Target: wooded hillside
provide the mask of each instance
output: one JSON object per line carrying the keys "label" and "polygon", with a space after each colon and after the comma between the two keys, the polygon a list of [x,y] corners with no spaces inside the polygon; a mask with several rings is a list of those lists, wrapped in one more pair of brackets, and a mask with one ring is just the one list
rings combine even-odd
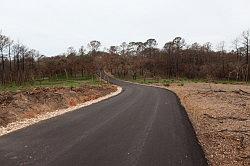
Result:
{"label": "wooded hillside", "polygon": [[0,47],[1,61],[0,65],[1,79],[1,84],[7,84],[12,83],[21,84],[25,82],[31,82],[36,80],[62,77],[78,77],[86,75],[94,75],[102,70],[106,70],[119,77],[132,77],[135,79],[139,77],[186,78],[207,79],[211,80],[215,79],[243,81],[248,81],[250,76],[249,55],[249,40],[250,36],[249,31],[244,31],[241,36],[231,43],[231,51],[225,50],[225,42],[221,42],[214,50],[212,44],[208,42],[204,44],[195,43],[191,44],[187,44],[183,38],[177,37],[170,41],[166,42],[163,48],[159,48],[156,39],[149,39],[144,42],[135,42],[123,43],[118,46],[112,46],[108,49],[100,51],[101,42],[97,41],[92,41],[88,44],[86,51],[83,45],[77,52],[73,47],[69,47],[67,52],[61,55],[49,57],[42,55],[37,51],[26,46],[18,42],[15,42],[8,37],[0,33]]}

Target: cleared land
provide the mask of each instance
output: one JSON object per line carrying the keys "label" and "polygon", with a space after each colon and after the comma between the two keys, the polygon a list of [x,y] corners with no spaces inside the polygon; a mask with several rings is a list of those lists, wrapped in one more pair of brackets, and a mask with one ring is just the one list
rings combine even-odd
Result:
{"label": "cleared land", "polygon": [[185,107],[190,119],[192,122],[199,140],[211,165],[228,165],[232,166],[239,165],[250,165],[250,91],[250,85],[242,85],[224,84],[194,82],[185,80],[178,81],[174,80],[146,80],[140,79],[136,82],[163,86],[175,92],[180,98],[182,103]]}
{"label": "cleared land", "polygon": [[193,124],[200,142],[204,149],[207,157],[211,163],[211,165],[230,165],[234,166],[239,165],[250,165],[250,93],[250,86],[239,85],[196,83],[188,83],[183,86],[173,85],[168,88],[177,93],[185,107]]}

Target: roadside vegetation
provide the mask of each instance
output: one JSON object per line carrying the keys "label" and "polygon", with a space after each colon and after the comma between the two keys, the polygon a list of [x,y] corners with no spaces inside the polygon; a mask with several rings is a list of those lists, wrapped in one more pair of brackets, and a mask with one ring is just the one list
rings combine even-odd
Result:
{"label": "roadside vegetation", "polygon": [[241,85],[250,85],[249,81],[248,83],[240,81],[232,80],[216,80],[200,79],[196,79],[180,78],[176,79],[176,78],[171,79],[153,78],[146,78],[140,77],[135,79],[131,78],[119,78],[121,79],[132,82],[143,84],[157,84],[166,86],[170,86],[172,84],[179,84],[177,85],[182,86],[186,84],[187,83],[203,83],[220,84],[224,84]]}
{"label": "roadside vegetation", "polygon": [[15,83],[6,84],[2,86],[0,86],[0,92],[5,92],[9,91],[11,92],[26,91],[31,90],[37,88],[61,88],[59,87],[66,88],[76,88],[85,85],[95,86],[99,86],[103,84],[103,83],[99,78],[90,76],[86,76],[84,77],[72,78],[68,78],[68,79],[64,77],[57,78],[53,78],[47,79],[49,78],[44,78],[43,80],[39,80],[28,82],[26,82],[20,85]]}

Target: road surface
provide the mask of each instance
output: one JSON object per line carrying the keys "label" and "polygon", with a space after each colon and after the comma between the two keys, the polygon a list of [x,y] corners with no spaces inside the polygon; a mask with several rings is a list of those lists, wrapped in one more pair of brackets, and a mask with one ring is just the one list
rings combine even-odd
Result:
{"label": "road surface", "polygon": [[0,137],[0,166],[28,165],[37,166],[176,166],[180,165],[187,166],[203,166],[207,164],[203,151],[198,143],[192,126],[184,110],[175,94],[167,90],[156,88],[137,85],[116,80],[112,81],[123,87],[123,92],[117,96],[101,102],[39,123],[4,136]]}

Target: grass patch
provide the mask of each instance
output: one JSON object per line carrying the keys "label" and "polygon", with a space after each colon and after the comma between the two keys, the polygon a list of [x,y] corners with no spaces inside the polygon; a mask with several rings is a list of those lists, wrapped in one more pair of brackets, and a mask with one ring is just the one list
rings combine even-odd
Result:
{"label": "grass patch", "polygon": [[18,85],[14,83],[5,85],[4,86],[0,85],[0,92],[3,91],[9,91],[13,92],[22,91],[28,90],[36,88],[48,88],[65,87],[74,88],[79,87],[83,85],[99,86],[104,83],[102,82],[98,79],[99,78],[93,77],[94,78],[88,76],[84,77],[70,78],[67,79],[63,77],[57,78],[48,79],[31,81],[32,82],[26,82],[21,85]]}
{"label": "grass patch", "polygon": [[136,80],[130,79],[125,79],[125,80],[138,83],[145,84],[161,84],[165,86],[169,86],[174,83],[175,84],[177,84],[179,86],[184,86],[186,82],[187,83],[207,83],[224,84],[236,84],[234,85],[241,84],[250,85],[250,82],[246,84],[245,82],[241,82],[232,80],[213,80],[213,81],[205,79],[196,79],[180,78],[162,79],[146,78],[146,79],[142,77],[138,77]]}
{"label": "grass patch", "polygon": [[125,79],[125,80],[138,83],[145,84],[159,84],[157,83],[162,84],[168,86],[173,83],[177,83],[184,84],[184,82],[186,82],[190,80],[171,79],[162,79],[146,78],[147,79],[141,78],[137,78],[136,80],[130,79]]}

